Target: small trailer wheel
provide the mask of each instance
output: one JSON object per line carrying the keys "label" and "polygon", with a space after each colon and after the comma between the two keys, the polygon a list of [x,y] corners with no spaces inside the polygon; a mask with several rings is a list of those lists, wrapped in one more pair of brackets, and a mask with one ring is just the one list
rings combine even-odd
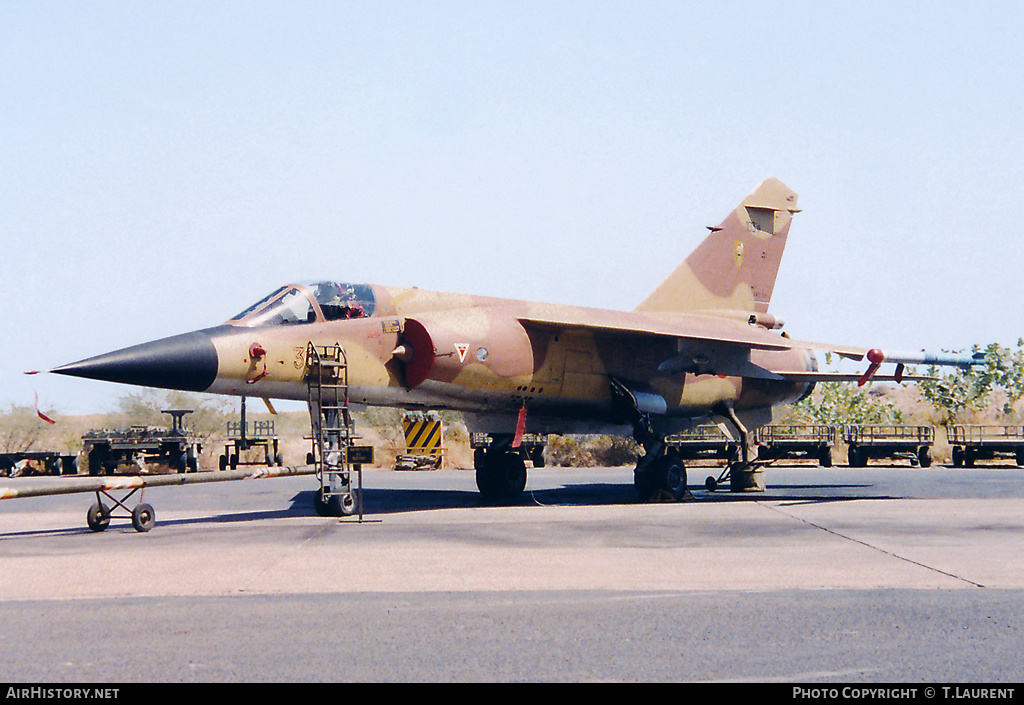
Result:
{"label": "small trailer wheel", "polygon": [[109,526],[111,515],[110,508],[99,501],[88,509],[87,516],[87,523],[89,528],[95,532],[102,532]]}
{"label": "small trailer wheel", "polygon": [[141,503],[132,510],[132,524],[136,531],[141,532],[147,532],[154,526],[155,520],[155,511],[153,507],[146,503]]}

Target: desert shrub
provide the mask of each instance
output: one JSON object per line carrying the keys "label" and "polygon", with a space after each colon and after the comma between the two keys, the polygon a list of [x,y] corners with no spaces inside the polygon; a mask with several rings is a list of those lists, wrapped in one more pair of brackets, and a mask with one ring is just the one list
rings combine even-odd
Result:
{"label": "desert shrub", "polygon": [[546,463],[563,467],[614,467],[635,464],[641,454],[640,447],[633,439],[621,436],[601,435],[567,435],[563,436],[549,436],[545,453]]}

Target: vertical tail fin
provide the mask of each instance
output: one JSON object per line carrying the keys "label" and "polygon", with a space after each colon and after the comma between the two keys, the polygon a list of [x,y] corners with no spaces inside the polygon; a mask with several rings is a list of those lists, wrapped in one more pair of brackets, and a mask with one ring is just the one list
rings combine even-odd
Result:
{"label": "vertical tail fin", "polygon": [[763,313],[767,311],[793,215],[798,211],[796,194],[777,179],[769,178],[764,181],[731,212],[719,226],[708,228],[713,231],[666,280],[653,291],[635,310],[651,312],[737,311]]}

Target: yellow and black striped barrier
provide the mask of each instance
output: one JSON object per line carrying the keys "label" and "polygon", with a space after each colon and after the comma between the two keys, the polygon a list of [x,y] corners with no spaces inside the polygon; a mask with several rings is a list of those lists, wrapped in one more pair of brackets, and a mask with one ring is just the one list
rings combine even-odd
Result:
{"label": "yellow and black striped barrier", "polygon": [[438,420],[419,420],[405,419],[403,423],[407,455],[421,455],[440,456],[442,452],[442,422]]}
{"label": "yellow and black striped barrier", "polygon": [[397,457],[395,469],[400,470],[436,469],[441,467],[444,454],[444,449],[442,443],[443,429],[441,421],[435,418],[416,416],[406,416],[403,420],[403,424],[406,448],[405,454]]}

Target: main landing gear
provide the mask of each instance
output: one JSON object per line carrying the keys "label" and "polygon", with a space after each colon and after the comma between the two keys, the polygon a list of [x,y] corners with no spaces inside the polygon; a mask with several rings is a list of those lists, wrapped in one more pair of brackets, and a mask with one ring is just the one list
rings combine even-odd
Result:
{"label": "main landing gear", "polygon": [[641,501],[647,502],[663,500],[680,501],[689,495],[687,484],[687,472],[683,460],[667,453],[664,448],[664,444],[659,442],[657,448],[649,449],[647,453],[640,461],[634,473],[634,486]]}
{"label": "main landing gear", "polygon": [[[647,451],[634,470],[634,485],[641,501],[673,500],[678,501],[688,496],[686,469],[682,459],[675,455],[672,449],[667,447],[664,439],[653,431],[648,417],[638,413],[639,418],[634,427],[634,437]],[[763,468],[769,461],[758,461],[751,447],[751,435],[730,405],[723,405],[715,411],[730,421],[740,436],[738,455],[731,458],[720,477],[707,477],[704,487],[709,491],[715,491],[721,483],[728,481],[732,492],[761,492],[765,490]]]}
{"label": "main landing gear", "polygon": [[474,464],[478,489],[488,501],[511,501],[519,497],[525,489],[527,478],[524,449],[512,447],[512,436],[496,435],[486,448],[477,448],[474,454]]}

